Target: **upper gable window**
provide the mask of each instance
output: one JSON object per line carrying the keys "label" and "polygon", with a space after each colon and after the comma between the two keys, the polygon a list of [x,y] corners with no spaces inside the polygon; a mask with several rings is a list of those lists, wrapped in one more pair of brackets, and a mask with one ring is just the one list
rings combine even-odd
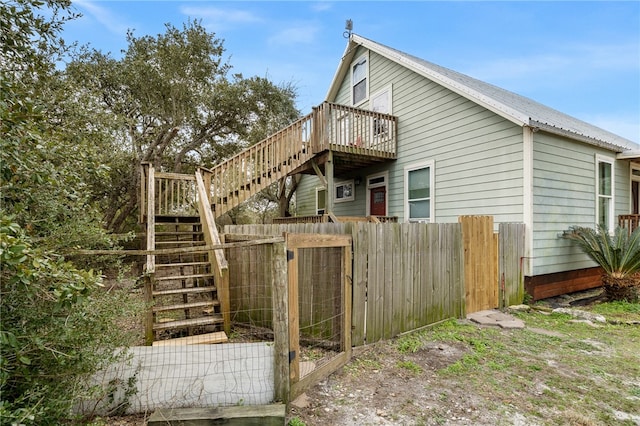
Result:
{"label": "upper gable window", "polygon": [[368,55],[363,55],[354,62],[351,67],[352,104],[355,105],[368,98]]}

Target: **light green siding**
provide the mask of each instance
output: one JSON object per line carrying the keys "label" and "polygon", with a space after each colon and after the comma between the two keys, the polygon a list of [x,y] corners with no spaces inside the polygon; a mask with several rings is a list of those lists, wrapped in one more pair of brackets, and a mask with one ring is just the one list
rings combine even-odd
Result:
{"label": "light green siding", "polygon": [[[387,87],[392,87],[392,114],[398,117],[398,160],[362,170],[354,170],[351,175],[362,177],[362,184],[357,187],[355,201],[335,204],[336,215],[366,215],[366,176],[383,171],[388,171],[387,194],[387,215],[396,216],[403,222],[405,217],[405,167],[433,160],[435,172],[433,200],[435,204],[434,221],[439,222],[457,222],[459,215],[492,215],[496,224],[503,222],[523,222],[525,218],[525,169],[523,128],[440,85],[371,51],[369,57],[369,97]],[[583,143],[539,131],[533,137],[532,215],[533,219],[532,251],[533,276],[594,266],[592,262],[559,235],[571,225],[595,226],[595,154],[616,158],[615,153]],[[629,165],[627,161],[616,161],[614,169],[615,181],[615,215],[629,213]],[[315,177],[305,176],[298,192],[298,215],[314,214],[313,188],[319,184]],[[331,102],[350,105],[351,95],[350,77],[348,72]],[[356,106],[369,108],[367,101]],[[365,51],[360,46],[356,59]]]}
{"label": "light green siding", "polygon": [[[371,51],[369,58],[370,68],[370,95],[390,86],[392,87],[392,114],[399,117],[398,130],[398,160],[381,167],[362,171],[362,177],[383,170],[389,170],[388,199],[388,214],[404,220],[405,212],[404,185],[404,168],[425,161],[433,160],[435,164],[435,221],[440,222],[456,222],[460,214],[494,215],[496,222],[522,221],[523,200],[522,195],[522,129],[508,121],[443,87]],[[347,74],[333,102],[350,104],[350,80]],[[364,184],[361,198],[357,192],[355,204],[361,209],[352,209],[350,214],[366,214],[366,197]],[[366,102],[359,107],[368,108]]]}
{"label": "light green siding", "polygon": [[[559,237],[562,232],[572,226],[594,227],[596,222],[595,210],[596,158],[597,154],[615,158],[615,153],[560,137],[539,132],[534,135],[533,205],[533,237],[534,275],[546,274],[595,266],[575,245]],[[629,164],[625,161],[617,161],[614,166],[615,186],[615,215],[629,213]]]}

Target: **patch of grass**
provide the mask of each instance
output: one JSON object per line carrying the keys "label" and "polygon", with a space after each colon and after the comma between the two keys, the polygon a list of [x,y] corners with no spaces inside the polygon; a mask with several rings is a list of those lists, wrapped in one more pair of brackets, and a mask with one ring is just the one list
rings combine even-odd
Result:
{"label": "patch of grass", "polygon": [[421,339],[418,334],[411,334],[398,338],[396,342],[396,347],[399,352],[403,354],[411,353],[415,353],[422,347],[423,343]]}
{"label": "patch of grass", "polygon": [[423,369],[413,361],[399,361],[396,365],[400,368],[405,369],[415,374],[419,374],[422,373]]}
{"label": "patch of grass", "polygon": [[591,305],[588,309],[591,312],[605,316],[608,320],[612,319],[622,321],[640,321],[640,303],[632,303],[625,301],[616,301],[614,302],[608,302]]}
{"label": "patch of grass", "polygon": [[[640,337],[640,327],[624,325],[606,324],[596,328],[569,322],[572,318],[568,315],[531,312],[514,314],[525,322],[527,329],[510,331],[476,327],[451,321],[444,323],[423,334],[423,341],[463,342],[469,350],[460,360],[437,372],[448,380],[463,380],[467,391],[487,400],[502,401],[522,413],[544,420],[542,424],[573,424],[577,425],[608,424],[614,410],[626,413],[638,413],[640,409],[640,389],[633,381],[629,382],[629,377],[640,377],[640,353],[636,350]],[[636,305],[619,302],[603,309],[609,312],[621,311],[635,315]],[[542,329],[555,332],[558,336],[532,331]]]}
{"label": "patch of grass", "polygon": [[358,375],[362,373],[375,370],[379,370],[382,368],[382,364],[378,361],[374,359],[368,358],[354,358],[353,360],[344,366],[344,370],[348,373],[352,375]]}
{"label": "patch of grass", "polygon": [[306,426],[306,423],[297,417],[293,417],[293,418],[289,420],[288,425],[289,426]]}

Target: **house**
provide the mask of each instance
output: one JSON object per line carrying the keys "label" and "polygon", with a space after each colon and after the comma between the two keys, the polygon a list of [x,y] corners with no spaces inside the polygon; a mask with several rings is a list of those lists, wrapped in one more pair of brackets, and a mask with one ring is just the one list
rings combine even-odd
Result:
{"label": "house", "polygon": [[[526,225],[526,255],[521,261],[527,289],[537,299],[599,285],[599,271],[592,262],[568,241],[558,236],[572,225],[593,227],[602,223],[612,230],[622,214],[636,221],[639,213],[640,147],[633,142],[527,98],[383,45],[352,33],[325,100],[344,109],[323,130],[338,149],[326,151],[320,160],[313,162],[313,171],[303,177],[297,191],[297,215],[315,215],[329,212],[336,216],[395,216],[399,221],[457,222],[460,215],[493,215],[495,222],[519,222]],[[359,161],[366,157],[348,154],[349,149],[367,148],[374,151],[393,138],[391,155],[378,161]],[[365,117],[354,109],[371,111],[379,116]],[[295,169],[309,173],[310,167]],[[396,119],[386,120],[387,114]]]}

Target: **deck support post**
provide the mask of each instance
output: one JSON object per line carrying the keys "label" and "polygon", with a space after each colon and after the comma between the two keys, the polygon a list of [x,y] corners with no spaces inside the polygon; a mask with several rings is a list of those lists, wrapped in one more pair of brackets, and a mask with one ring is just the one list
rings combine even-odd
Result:
{"label": "deck support post", "polygon": [[327,160],[325,164],[325,175],[327,188],[325,194],[325,208],[327,213],[333,213],[333,209],[334,205],[333,201],[334,181],[334,173],[333,156],[333,152],[329,150]]}

